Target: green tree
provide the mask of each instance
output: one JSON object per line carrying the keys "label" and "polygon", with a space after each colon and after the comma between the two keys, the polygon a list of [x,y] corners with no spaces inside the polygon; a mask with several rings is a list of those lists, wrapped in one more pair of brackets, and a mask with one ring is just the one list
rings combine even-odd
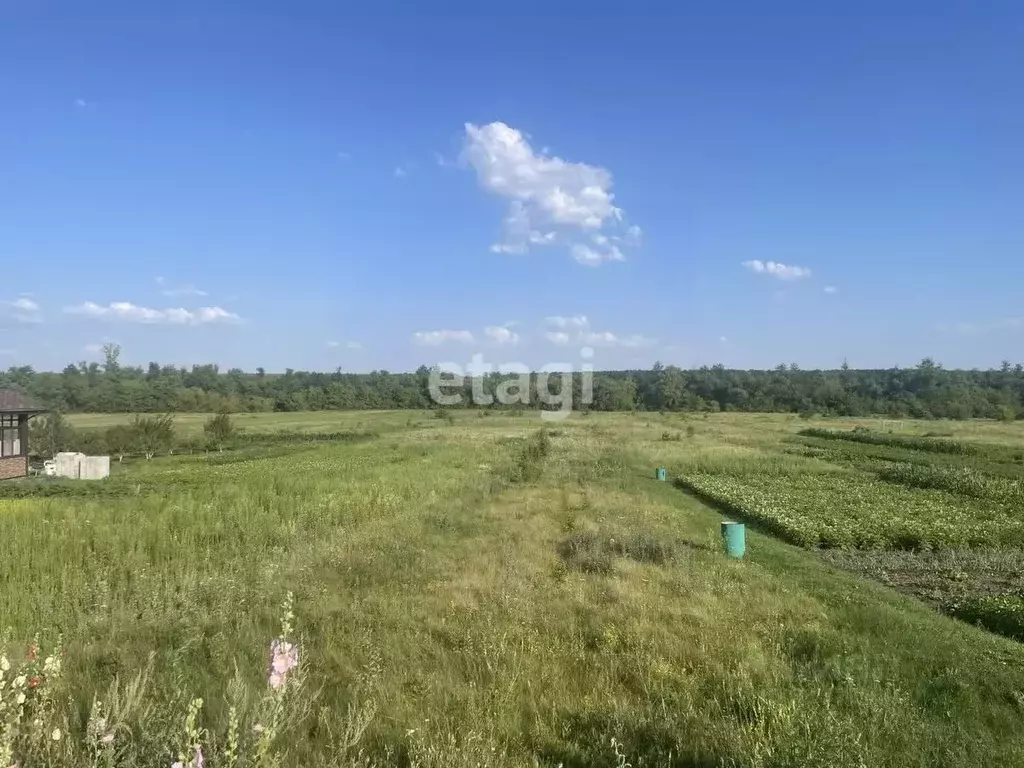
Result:
{"label": "green tree", "polygon": [[154,416],[143,416],[137,414],[133,419],[130,426],[133,439],[133,446],[142,453],[143,453],[148,461],[159,452],[170,450],[173,445],[174,436],[173,419],[170,414],[166,414]]}
{"label": "green tree", "polygon": [[111,427],[106,430],[105,437],[107,448],[111,453],[117,456],[119,464],[126,455],[131,452],[135,441],[135,435],[131,426],[124,424],[119,424]]}
{"label": "green tree", "polygon": [[234,431],[234,426],[228,412],[221,412],[209,418],[204,425],[204,432],[210,444],[215,447],[222,452],[224,444],[232,435]]}
{"label": "green tree", "polygon": [[74,442],[74,430],[61,413],[57,411],[35,419],[31,423],[29,439],[30,450],[33,455],[41,457],[52,457],[59,452],[71,450]]}

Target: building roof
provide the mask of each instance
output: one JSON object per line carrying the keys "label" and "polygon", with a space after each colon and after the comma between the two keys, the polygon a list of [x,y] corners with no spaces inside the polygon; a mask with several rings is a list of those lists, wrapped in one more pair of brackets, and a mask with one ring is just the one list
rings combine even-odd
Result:
{"label": "building roof", "polygon": [[39,413],[47,410],[17,391],[0,389],[0,413]]}

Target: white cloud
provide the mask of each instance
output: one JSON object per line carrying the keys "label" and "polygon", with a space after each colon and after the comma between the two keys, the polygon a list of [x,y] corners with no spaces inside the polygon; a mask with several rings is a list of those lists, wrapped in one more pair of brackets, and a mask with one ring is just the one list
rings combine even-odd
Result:
{"label": "white cloud", "polygon": [[172,285],[165,277],[159,276],[156,279],[157,284],[162,286],[162,295],[169,297],[179,297],[188,296],[203,297],[208,295],[206,291],[201,290],[192,284]]}
{"label": "white cloud", "polygon": [[336,348],[340,346],[340,342],[336,341],[326,341],[326,346],[330,348]]}
{"label": "white cloud", "polygon": [[471,332],[464,330],[437,330],[435,331],[421,331],[413,333],[413,339],[416,344],[427,346],[437,346],[447,342],[470,343],[474,343],[474,338]]}
{"label": "white cloud", "polygon": [[838,290],[835,286],[827,286],[823,288],[825,294],[835,294],[839,291]]}
{"label": "white cloud", "polygon": [[588,266],[598,266],[607,261],[623,261],[624,257],[619,248],[614,245],[610,246],[607,251],[601,252],[581,243],[577,243],[572,246],[571,251],[573,258],[579,263]]}
{"label": "white cloud", "polygon": [[610,332],[585,332],[580,335],[579,343],[590,346],[616,346],[628,348],[636,348],[654,345],[655,340],[638,334],[623,336]]}
{"label": "white cloud", "polygon": [[549,332],[545,333],[546,339],[552,343],[562,345],[567,344],[571,341],[571,337],[567,333],[559,331],[560,332]]}
{"label": "white cloud", "polygon": [[589,319],[584,315],[576,315],[574,316],[550,316],[545,318],[545,322],[557,328],[574,328],[579,329],[589,327]]}
{"label": "white cloud", "polygon": [[622,335],[607,331],[594,331],[590,329],[590,321],[586,316],[582,315],[574,316],[551,316],[544,319],[547,324],[560,330],[545,333],[545,338],[552,343],[561,345],[576,343],[582,346],[615,346],[627,348],[647,347],[656,344],[655,340],[638,334]]}
{"label": "white cloud", "polygon": [[345,345],[347,349],[354,350],[362,350],[362,344],[357,341],[347,341]]}
{"label": "white cloud", "polygon": [[397,166],[394,170],[393,174],[395,178],[407,178],[409,170],[408,167],[402,166]]}
{"label": "white cloud", "polygon": [[467,123],[465,141],[460,160],[474,169],[481,184],[486,190],[512,200],[504,222],[504,241],[491,248],[494,252],[517,253],[527,250],[530,245],[547,245],[564,238],[578,262],[591,265],[624,259],[619,249],[598,255],[586,245],[587,251],[577,251],[578,238],[601,233],[604,228],[620,228],[624,212],[613,203],[611,174],[603,168],[535,153],[522,133],[499,121],[481,126]]}
{"label": "white cloud", "polygon": [[795,280],[805,278],[811,276],[811,270],[803,267],[787,265],[771,261],[764,262],[760,260],[749,260],[741,264],[754,272],[760,274],[769,274],[783,280]]}
{"label": "white cloud", "polygon": [[728,341],[728,337],[724,336],[720,336],[719,339],[719,341],[723,343],[727,343]]}
{"label": "white cloud", "polygon": [[0,320],[5,318],[20,324],[33,324],[42,322],[41,308],[37,302],[25,295],[23,295],[16,299],[7,301],[0,301]]}
{"label": "white cloud", "polygon": [[505,344],[514,345],[518,343],[520,339],[520,335],[512,331],[506,326],[489,326],[485,328],[485,335],[497,343],[503,345]]}
{"label": "white cloud", "polygon": [[155,309],[135,305],[129,302],[113,302],[105,306],[92,302],[86,302],[82,304],[65,308],[66,313],[83,315],[96,318],[148,324],[195,325],[236,322],[241,319],[238,315],[218,307],[204,307],[193,310],[181,308]]}
{"label": "white cloud", "polygon": [[523,253],[528,249],[523,245],[515,245],[500,243],[490,245],[491,252],[498,253],[503,253],[514,254]]}

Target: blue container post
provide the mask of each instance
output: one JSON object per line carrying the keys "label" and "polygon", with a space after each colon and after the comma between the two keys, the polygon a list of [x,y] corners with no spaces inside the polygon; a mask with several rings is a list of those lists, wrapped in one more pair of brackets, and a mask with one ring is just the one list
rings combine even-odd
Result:
{"label": "blue container post", "polygon": [[730,521],[721,522],[721,532],[727,556],[735,558],[742,558],[745,553],[745,528],[744,524]]}
{"label": "blue container post", "polygon": [[662,467],[658,467],[656,471],[656,476],[657,480],[661,481],[665,481],[667,478],[667,469]]}

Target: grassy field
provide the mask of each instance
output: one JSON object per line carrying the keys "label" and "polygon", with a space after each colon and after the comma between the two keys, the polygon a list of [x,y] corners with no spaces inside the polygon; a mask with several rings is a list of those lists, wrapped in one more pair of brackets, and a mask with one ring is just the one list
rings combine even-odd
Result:
{"label": "grassy field", "polygon": [[[452,423],[421,412],[253,415],[237,419],[244,430],[373,431],[378,438],[343,444],[304,444],[266,456],[246,450],[125,462],[108,481],[48,498],[0,499],[0,617],[8,627],[12,678],[32,637],[65,647],[59,675],[50,670],[22,718],[27,725],[13,747],[21,765],[168,765],[202,745],[208,765],[595,766],[922,766],[1024,765],[1024,645],[952,619],[912,596],[956,588],[1002,592],[1021,569],[1016,537],[999,538],[1019,520],[988,497],[892,483],[872,475],[887,447],[798,436],[808,422],[784,416],[591,415],[547,426],[535,418],[456,413]],[[1024,436],[1024,425],[905,423],[901,434],[937,433],[1010,452]],[[718,525],[725,505],[776,535],[749,530],[747,559],[729,562],[719,551]],[[298,640],[300,664],[287,687],[267,689],[270,640],[280,634]],[[704,491],[708,504],[676,485],[653,480],[657,465]],[[287,593],[294,594],[294,630],[279,628]],[[978,536],[944,539],[944,520],[953,529],[980,525]],[[116,416],[80,416],[76,426],[108,426]],[[201,430],[202,415],[178,418],[179,428]],[[830,430],[879,423],[828,421]],[[911,515],[910,499],[928,507]]]}

